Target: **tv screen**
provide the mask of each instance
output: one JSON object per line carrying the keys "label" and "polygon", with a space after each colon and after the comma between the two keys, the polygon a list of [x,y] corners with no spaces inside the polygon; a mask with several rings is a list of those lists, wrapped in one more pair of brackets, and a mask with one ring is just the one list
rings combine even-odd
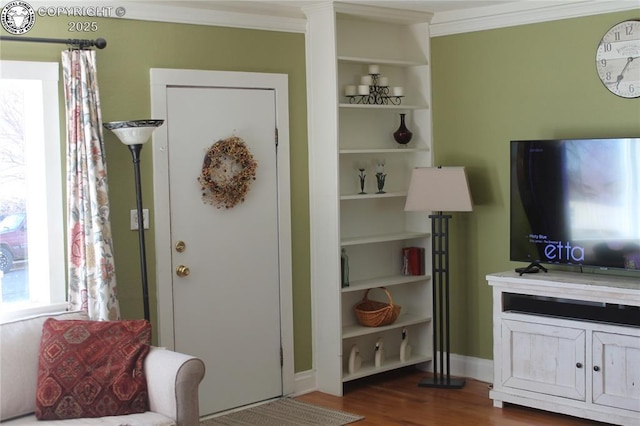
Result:
{"label": "tv screen", "polygon": [[511,141],[510,258],[514,261],[640,270],[640,138],[611,138],[605,139],[524,140]]}

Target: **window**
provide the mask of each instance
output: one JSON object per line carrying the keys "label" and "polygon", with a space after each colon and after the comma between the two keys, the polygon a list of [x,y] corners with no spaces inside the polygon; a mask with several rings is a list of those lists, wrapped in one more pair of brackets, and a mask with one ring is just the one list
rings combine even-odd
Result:
{"label": "window", "polygon": [[4,320],[16,317],[66,308],[65,286],[64,235],[63,229],[61,169],[58,87],[59,63],[0,61],[0,300],[1,312],[0,319]]}

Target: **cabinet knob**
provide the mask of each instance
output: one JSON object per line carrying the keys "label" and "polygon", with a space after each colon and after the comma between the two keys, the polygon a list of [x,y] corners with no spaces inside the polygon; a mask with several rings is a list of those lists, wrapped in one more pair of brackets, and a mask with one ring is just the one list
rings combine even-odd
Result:
{"label": "cabinet knob", "polygon": [[579,362],[576,364],[577,369],[578,368],[579,369],[583,367],[583,364]]}
{"label": "cabinet knob", "polygon": [[593,370],[597,372],[600,371],[600,367],[599,366],[595,366],[594,365]]}

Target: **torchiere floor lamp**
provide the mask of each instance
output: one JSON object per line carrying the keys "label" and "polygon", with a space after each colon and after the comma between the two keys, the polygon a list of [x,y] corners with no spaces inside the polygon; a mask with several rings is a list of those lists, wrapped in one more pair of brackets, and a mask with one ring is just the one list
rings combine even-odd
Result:
{"label": "torchiere floor lamp", "polygon": [[140,173],[140,153],[144,143],[150,139],[151,135],[156,128],[163,124],[164,120],[156,120],[151,119],[147,120],[119,121],[104,123],[104,127],[116,134],[120,141],[129,147],[132,155],[134,167],[136,192],[137,221],[139,242],[141,275],[143,295],[144,318],[149,321],[150,317],[147,272],[143,209]]}
{"label": "torchiere floor lamp", "polygon": [[419,382],[419,386],[445,388],[463,388],[465,379],[451,378],[450,369],[450,310],[449,301],[450,297],[449,282],[449,219],[453,216],[443,214],[443,211],[451,212],[472,211],[472,205],[467,178],[463,167],[429,167],[414,169],[412,175],[404,211],[430,212],[432,232],[432,277],[433,329],[433,378],[425,378]]}

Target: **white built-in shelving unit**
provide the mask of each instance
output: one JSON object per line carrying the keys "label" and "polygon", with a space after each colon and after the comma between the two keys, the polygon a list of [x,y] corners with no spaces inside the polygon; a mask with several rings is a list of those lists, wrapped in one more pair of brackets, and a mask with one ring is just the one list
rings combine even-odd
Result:
{"label": "white built-in shelving unit", "polygon": [[[425,270],[430,271],[430,225],[427,214],[405,213],[404,208],[412,168],[431,165],[432,131],[430,103],[429,34],[430,14],[349,4],[327,2],[304,8],[308,20],[307,43],[307,68],[308,90],[312,292],[314,339],[314,361],[318,386],[321,391],[341,396],[345,382],[406,366],[427,363],[432,358],[431,281],[430,275],[402,276],[402,247],[415,246],[425,248]],[[366,105],[350,103],[344,92],[345,85],[357,85],[372,63],[379,66],[381,75],[388,77],[391,86],[403,86],[405,95],[400,105]],[[365,290],[386,287],[401,310],[399,318],[391,325],[375,328],[359,326],[352,307],[362,299]],[[400,124],[400,113],[406,114],[407,126],[413,133],[413,140],[404,148],[394,141],[393,134]],[[345,249],[349,258],[350,286],[341,289],[340,249]],[[358,371],[349,374],[347,359],[353,345],[359,348],[364,363]],[[386,178],[383,194],[376,194],[376,164],[384,159]],[[407,330],[413,355],[401,362],[399,352],[403,329]],[[386,358],[381,367],[374,364],[375,343],[383,338]],[[361,195],[357,164],[366,164],[365,194]],[[369,298],[384,301],[387,296],[380,290],[372,290]]]}

